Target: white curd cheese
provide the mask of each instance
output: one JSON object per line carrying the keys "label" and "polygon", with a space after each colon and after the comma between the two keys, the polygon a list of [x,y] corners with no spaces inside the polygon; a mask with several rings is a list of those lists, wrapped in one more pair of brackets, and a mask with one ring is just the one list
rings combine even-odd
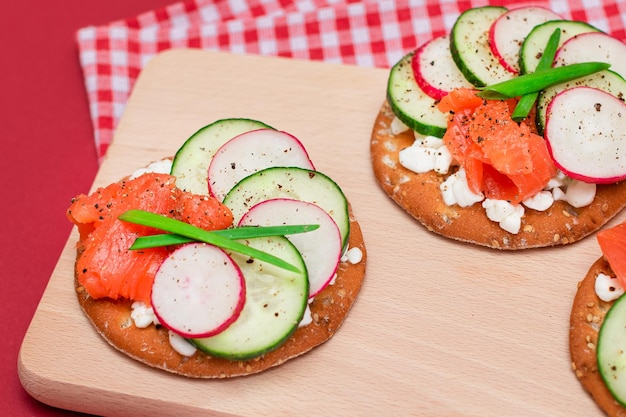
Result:
{"label": "white curd cheese", "polygon": [[404,149],[399,152],[399,161],[401,165],[410,170],[417,173],[423,173],[433,171],[442,174],[446,174],[449,170],[453,159],[448,149],[444,145],[442,139],[432,136],[423,136],[425,137],[416,136],[415,140],[412,145]]}
{"label": "white curd cheese", "polygon": [[555,201],[559,201],[561,200],[565,201],[566,200],[565,193],[562,188],[557,187],[552,189],[551,192],[553,196],[553,200]]}
{"label": "white curd cheese", "polygon": [[429,135],[425,136],[420,135],[415,132],[415,140],[414,144],[425,147],[429,148],[436,149],[443,147],[445,147],[442,139],[441,138]]}
{"label": "white curd cheese", "polygon": [[482,193],[476,194],[471,191],[468,185],[464,169],[460,168],[455,173],[451,175],[439,186],[445,203],[449,206],[456,204],[462,207],[468,207],[483,200],[484,196]]}
{"label": "white curd cheese", "polygon": [[506,201],[493,199],[485,199],[481,205],[485,209],[487,217],[492,221],[497,222],[503,230],[510,232],[508,233],[516,234],[519,232],[521,225],[521,219],[525,213],[523,206],[519,204],[514,205]]}
{"label": "white curd cheese", "polygon": [[556,175],[548,181],[548,183],[545,188],[547,190],[551,190],[557,188],[564,187],[566,183],[567,177],[562,171],[557,171]]}
{"label": "white curd cheese", "polygon": [[524,200],[523,201],[524,206],[537,211],[544,211],[551,207],[555,200],[553,193],[547,190],[543,190],[531,197]]}
{"label": "white curd cheese", "polygon": [[394,136],[395,135],[402,133],[409,130],[409,129],[401,120],[396,117],[394,117],[391,122],[390,127],[391,132]]}
{"label": "white curd cheese", "polygon": [[482,203],[482,207],[484,208],[489,219],[495,222],[499,222],[515,212],[515,206],[507,201],[494,199],[485,199]]}
{"label": "white curd cheese", "polygon": [[560,171],[558,171],[556,176],[550,180],[545,190],[551,191],[554,201],[565,201],[572,206],[578,208],[586,206],[592,203],[596,194],[596,184],[584,182],[570,178]]}
{"label": "white curd cheese", "polygon": [[336,281],[337,277],[337,273],[335,273],[328,284],[329,285],[334,285]]}
{"label": "white curd cheese", "polygon": [[152,307],[150,307],[141,301],[134,301],[131,306],[131,317],[134,322],[136,327],[141,328],[145,328],[152,324],[159,324],[158,318],[156,316]]}
{"label": "white curd cheese", "polygon": [[349,249],[345,252],[341,258],[341,262],[348,262],[351,264],[357,264],[362,261],[363,255],[363,254],[360,248],[354,247]]}
{"label": "white curd cheese", "polygon": [[446,174],[449,170],[452,165],[454,159],[446,146],[439,147],[435,162],[434,171],[440,174]]}
{"label": "white curd cheese", "polygon": [[171,171],[172,164],[172,160],[168,159],[164,159],[157,161],[153,162],[146,167],[137,169],[130,177],[130,179],[136,178],[146,173],[169,174]]}
{"label": "white curd cheese", "polygon": [[499,222],[499,226],[504,230],[510,232],[508,233],[517,234],[521,227],[521,220],[524,214],[524,208],[520,205],[515,205],[516,209],[515,212],[508,216],[506,218]]}
{"label": "white curd cheese", "polygon": [[314,300],[310,299],[302,318],[299,324],[299,327],[303,327],[312,323],[312,316],[309,304]]}
{"label": "white curd cheese", "polygon": [[565,201],[572,206],[578,208],[586,206],[592,203],[596,194],[596,184],[584,182],[567,177],[566,175],[559,171],[555,177],[551,179],[543,190],[534,196],[522,202],[527,207],[539,211],[545,211],[552,205],[554,201]]}
{"label": "white curd cheese", "polygon": [[602,300],[606,302],[612,301],[620,297],[624,293],[624,289],[621,284],[617,278],[600,273],[597,276],[595,282],[595,291],[597,296]]}
{"label": "white curd cheese", "polygon": [[577,208],[584,207],[592,203],[595,197],[596,191],[596,184],[592,183],[586,183],[581,181],[573,180],[568,183],[565,193],[565,200],[572,206]]}
{"label": "white curd cheese", "polygon": [[424,147],[412,145],[412,146],[402,149],[399,153],[399,161],[401,165],[410,170],[417,173],[424,173],[434,169],[437,150]]}
{"label": "white curd cheese", "polygon": [[173,349],[179,353],[184,356],[192,356],[196,352],[196,348],[192,345],[183,337],[169,330],[169,342]]}

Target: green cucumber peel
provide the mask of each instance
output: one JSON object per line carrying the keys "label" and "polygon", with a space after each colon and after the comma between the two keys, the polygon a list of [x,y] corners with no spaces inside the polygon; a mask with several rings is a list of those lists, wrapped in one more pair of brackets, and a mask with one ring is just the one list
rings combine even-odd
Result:
{"label": "green cucumber peel", "polygon": [[[300,269],[289,263],[277,257],[238,242],[233,239],[243,239],[266,236],[268,235],[265,227],[245,227],[233,229],[229,233],[225,231],[208,231],[178,220],[154,213],[141,210],[129,210],[117,217],[123,221],[159,229],[180,236],[177,243],[183,243],[181,238],[187,238],[193,241],[198,241],[214,245],[224,249],[240,253],[274,265],[283,269],[299,273]],[[285,229],[293,234],[293,230],[300,230],[304,228],[308,231],[315,230],[320,225],[305,225],[301,226],[282,226],[272,227],[272,236],[280,235]],[[131,249],[138,249],[131,246]]]}
{"label": "green cucumber peel", "polygon": [[551,68],[524,75],[486,87],[480,88],[477,94],[479,97],[490,100],[504,100],[540,91],[548,87],[592,74],[609,68],[611,64],[600,62],[586,62],[572,64],[560,67]]}
{"label": "green cucumber peel", "polygon": [[[557,51],[560,38],[560,28],[556,28],[553,32],[548,41],[538,64],[536,70],[541,71],[549,69],[552,65]],[[534,92],[521,96],[512,114],[512,120],[519,122],[528,116],[537,99],[539,92]]]}

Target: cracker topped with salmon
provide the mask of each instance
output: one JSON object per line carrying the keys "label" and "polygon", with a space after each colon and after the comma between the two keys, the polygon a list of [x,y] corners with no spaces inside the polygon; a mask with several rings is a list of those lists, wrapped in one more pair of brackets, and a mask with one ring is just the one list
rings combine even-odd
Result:
{"label": "cracker topped with salmon", "polygon": [[366,254],[363,236],[345,194],[336,182],[315,168],[302,143],[296,137],[251,119],[221,119],[199,130],[185,142],[174,157],[156,162],[112,184],[74,198],[66,214],[79,230],[74,286],[80,306],[99,334],[110,344],[133,359],[168,372],[196,378],[226,378],[253,374],[282,364],[326,342],[338,330],[355,301],[365,275]]}
{"label": "cracker topped with salmon", "polygon": [[592,264],[584,278],[579,282],[573,302],[570,316],[569,345],[572,368],[576,377],[600,408],[609,416],[616,417],[626,415],[626,366],[624,366],[626,339],[624,335],[624,326],[626,322],[626,297],[623,292],[626,287],[626,221],[596,233],[602,256]]}
{"label": "cracker topped with salmon", "polygon": [[[529,6],[509,10],[503,7],[487,6],[468,9],[460,15],[449,34],[430,40],[401,58],[390,71],[386,97],[372,129],[370,151],[374,175],[385,193],[430,231],[452,239],[497,249],[512,250],[569,244],[581,240],[599,229],[626,206],[626,103],[626,69],[622,63],[626,45],[588,24],[559,18],[550,10]],[[501,27],[512,21],[519,23],[508,32]],[[515,38],[516,47],[509,44]]]}

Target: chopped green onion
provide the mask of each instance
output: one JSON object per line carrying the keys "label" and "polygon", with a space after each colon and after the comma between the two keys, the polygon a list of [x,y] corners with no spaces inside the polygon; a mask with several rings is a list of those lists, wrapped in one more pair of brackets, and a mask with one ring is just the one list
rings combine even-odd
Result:
{"label": "chopped green onion", "polygon": [[245,245],[227,237],[211,231],[207,231],[184,222],[171,218],[157,214],[141,210],[129,210],[119,216],[120,220],[145,226],[156,228],[188,238],[217,246],[223,249],[237,252],[294,272],[301,272],[298,268],[287,262],[270,254]]}
{"label": "chopped green onion", "polygon": [[[560,28],[554,29],[554,31],[548,41],[535,70],[536,71],[542,71],[551,68],[553,62],[557,51],[560,38]],[[512,114],[512,119],[519,122],[528,116],[540,92],[533,92],[528,94],[523,95],[518,102]]]}
{"label": "chopped green onion", "polygon": [[491,100],[503,100],[528,94],[540,91],[550,86],[569,81],[601,71],[609,68],[611,64],[600,62],[583,62],[534,72],[534,73],[527,74],[483,88],[477,95],[483,98]]}
{"label": "chopped green onion", "polygon": [[157,247],[174,245],[187,243],[196,241],[195,239],[183,236],[178,234],[172,233],[165,234],[161,234],[145,236],[138,237],[134,242],[129,249],[132,250],[138,250]]}
{"label": "chopped green onion", "polygon": [[[320,225],[314,224],[309,224],[305,225],[292,225],[270,226],[246,226],[228,229],[215,230],[206,233],[216,234],[231,239],[245,239],[272,236],[282,236],[303,233],[318,229]],[[194,239],[173,233],[161,234],[138,237],[130,248],[132,250],[144,249],[148,248],[180,244],[186,243],[194,241]]]}

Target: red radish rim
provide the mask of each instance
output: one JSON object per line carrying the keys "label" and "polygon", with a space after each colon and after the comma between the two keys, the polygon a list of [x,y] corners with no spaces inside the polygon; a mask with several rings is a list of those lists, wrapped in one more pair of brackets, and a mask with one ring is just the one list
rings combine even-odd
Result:
{"label": "red radish rim", "polygon": [[[317,280],[312,283],[310,264],[307,262],[308,258],[303,253],[303,259],[309,271],[309,283],[310,285],[309,300],[315,296],[330,284],[335,276],[341,260],[342,250],[342,242],[341,233],[338,226],[329,214],[323,209],[315,204],[301,200],[286,198],[274,198],[267,200],[263,200],[252,206],[248,212],[242,216],[238,224],[240,226],[244,226],[247,220],[261,207],[265,204],[272,204],[281,203],[309,207],[315,207],[317,212],[325,218],[327,226],[332,224],[333,229],[336,233],[337,250],[336,257],[329,258],[329,267],[324,273],[324,280]],[[305,250],[298,242],[300,238],[305,239],[307,234],[316,233],[322,228],[301,235],[287,236],[287,237],[299,251]],[[306,224],[302,222],[295,222],[296,223]]]}
{"label": "red radish rim", "polygon": [[424,51],[428,46],[430,44],[438,38],[445,37],[445,35],[429,40],[416,49],[411,60],[411,66],[413,74],[417,84],[424,93],[436,100],[440,100],[449,93],[447,91],[439,89],[427,81],[422,75],[420,68],[419,61]]}
{"label": "red radish rim", "polygon": [[[175,325],[169,315],[166,316],[161,309],[161,303],[155,300],[154,283],[151,298],[151,303],[155,314],[160,323],[169,330],[185,338],[196,338],[213,336],[222,332],[238,319],[245,304],[246,294],[246,288],[244,276],[236,262],[222,249],[218,247],[204,243],[194,242],[182,246],[174,251],[160,266],[155,277],[155,283],[157,282],[157,278],[164,265],[174,254],[191,246],[205,248],[210,248],[215,251],[220,253],[223,266],[229,268],[234,271],[239,289],[236,303],[232,305],[232,313],[229,315],[225,315],[225,318],[209,329],[204,329],[201,331],[189,331],[178,328],[182,324]],[[184,307],[191,307],[192,303],[187,303]],[[210,309],[204,308],[203,312],[210,312]],[[199,314],[198,310],[187,312]]]}
{"label": "red radish rim", "polygon": [[[626,51],[626,44],[618,39],[604,32],[599,31],[595,32],[586,32],[580,33],[566,40],[559,48],[556,53],[554,62],[557,64],[570,64],[583,61],[570,61],[562,58],[565,51],[575,43],[587,40],[591,38],[599,37],[615,45],[623,46]],[[622,74],[626,65],[619,65],[620,69],[614,68],[615,61],[612,66],[608,69],[623,77],[626,77],[626,73]],[[597,56],[597,58],[588,58],[589,62],[593,60],[603,61],[603,57]],[[592,50],[590,57],[593,56],[594,48],[588,48]],[[608,59],[606,62],[610,63]]]}
{"label": "red radish rim", "polygon": [[306,167],[308,169],[315,170],[315,167],[304,145],[297,137],[290,133],[285,131],[275,130],[268,128],[261,128],[244,132],[230,139],[219,147],[213,156],[207,170],[207,178],[209,195],[220,199],[224,197],[223,195],[217,195],[212,179],[211,171],[215,168],[214,161],[219,160],[219,155],[223,154],[228,147],[231,146],[234,141],[238,141],[248,137],[248,136],[258,134],[258,132],[270,132],[282,135],[292,141],[300,151],[302,156],[306,159],[308,163]]}
{"label": "red radish rim", "polygon": [[496,23],[506,15],[506,13],[496,19],[489,29],[488,38],[488,42],[493,55],[498,60],[499,64],[512,74],[518,74],[519,72],[517,69],[512,67],[505,59],[498,49],[497,44],[495,38],[495,31],[497,28]]}
{"label": "red radish rim", "polygon": [[[552,115],[555,105],[561,99],[565,100],[565,96],[585,90],[590,90],[616,102],[620,103],[626,107],[623,101],[609,93],[593,87],[583,86],[577,86],[563,91],[559,93],[552,99],[548,105],[546,115],[546,125],[544,130],[544,134],[548,151],[555,164],[555,166],[568,176],[576,180],[598,184],[611,184],[626,179],[626,167],[624,167],[624,173],[617,175],[613,175],[604,177],[592,176],[578,172],[569,167],[567,167],[560,161],[558,156],[555,156],[555,148],[550,137],[550,130]],[[623,116],[626,117],[626,111]]]}
{"label": "red radish rim", "polygon": [[552,16],[551,20],[560,19],[563,17],[548,8],[540,5],[528,4],[530,5],[518,5],[518,7],[512,8],[497,18],[491,25],[488,35],[488,40],[492,53],[498,61],[505,69],[513,74],[519,74],[519,70],[513,66],[510,62],[506,60],[504,56],[498,48],[498,42],[496,42],[496,32],[499,23],[502,23],[505,19],[509,18],[512,13],[516,13],[526,11],[530,9],[538,10]]}

